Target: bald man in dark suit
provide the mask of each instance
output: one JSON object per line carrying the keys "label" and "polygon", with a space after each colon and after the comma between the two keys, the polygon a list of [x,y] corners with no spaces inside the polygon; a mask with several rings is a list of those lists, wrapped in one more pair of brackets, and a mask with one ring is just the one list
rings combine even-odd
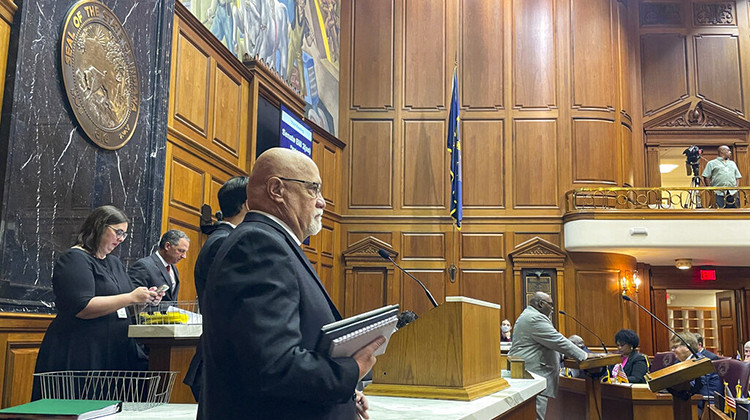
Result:
{"label": "bald man in dark suit", "polygon": [[382,336],[350,357],[334,358],[314,351],[321,327],[341,318],[301,246],[301,240],[320,232],[325,202],[320,192],[321,180],[317,166],[305,155],[288,149],[274,148],[263,153],[256,161],[250,176],[247,193],[249,213],[223,243],[209,272],[204,299],[204,340],[206,385],[201,395],[199,411],[203,419],[355,419],[358,412],[366,418],[367,401],[361,393],[354,393],[357,383],[375,364],[374,351],[386,341]]}

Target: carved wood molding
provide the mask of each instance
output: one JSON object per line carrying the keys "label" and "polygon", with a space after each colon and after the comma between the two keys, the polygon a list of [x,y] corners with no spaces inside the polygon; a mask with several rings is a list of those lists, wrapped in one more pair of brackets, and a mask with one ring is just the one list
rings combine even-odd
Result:
{"label": "carved wood molding", "polygon": [[347,268],[349,268],[353,262],[362,263],[362,262],[377,263],[383,266],[384,259],[377,253],[381,249],[385,250],[391,258],[396,258],[399,254],[391,245],[383,241],[372,236],[369,236],[356,242],[347,248],[342,254]]}
{"label": "carved wood molding", "polygon": [[640,4],[640,26],[676,26],[683,25],[683,12],[682,5],[678,3],[647,3],[645,2]]}
{"label": "carved wood molding", "polygon": [[734,2],[704,3],[695,2],[693,6],[694,12],[693,19],[695,26],[736,26],[736,7]]}
{"label": "carved wood molding", "polygon": [[567,254],[558,246],[537,236],[517,245],[509,255],[515,270],[519,270],[523,268],[530,268],[545,267],[552,268],[563,267]]}
{"label": "carved wood molding", "polygon": [[17,10],[17,6],[13,0],[0,0],[0,17],[4,20],[9,24],[11,24],[13,20],[14,15]]}
{"label": "carved wood molding", "polygon": [[678,130],[716,130],[750,131],[750,121],[709,102],[694,97],[693,101],[683,103],[664,112],[644,123],[644,129],[647,133],[651,131]]}

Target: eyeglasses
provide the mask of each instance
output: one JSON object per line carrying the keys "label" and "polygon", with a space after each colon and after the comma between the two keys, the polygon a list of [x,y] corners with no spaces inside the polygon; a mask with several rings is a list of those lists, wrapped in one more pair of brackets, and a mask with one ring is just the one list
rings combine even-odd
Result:
{"label": "eyeglasses", "polygon": [[307,189],[312,192],[314,197],[317,197],[322,191],[322,187],[321,183],[317,182],[307,181],[296,179],[287,178],[281,177],[277,177],[282,180],[287,181],[296,182],[304,184]]}
{"label": "eyeglasses", "polygon": [[550,301],[542,300],[543,303],[545,303],[551,307],[553,307],[554,306],[552,301]]}
{"label": "eyeglasses", "polygon": [[119,239],[123,240],[127,238],[129,234],[125,231],[121,229],[116,229],[111,226],[112,225],[107,225],[107,227],[113,230],[115,234],[117,239]]}

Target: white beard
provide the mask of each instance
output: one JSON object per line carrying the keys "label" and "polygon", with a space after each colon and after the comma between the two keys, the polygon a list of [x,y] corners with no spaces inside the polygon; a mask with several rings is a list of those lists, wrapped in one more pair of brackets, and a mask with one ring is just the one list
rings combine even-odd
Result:
{"label": "white beard", "polygon": [[311,219],[310,223],[304,233],[305,238],[318,234],[322,229],[322,214],[320,214],[321,218],[317,218],[318,214],[314,214]]}

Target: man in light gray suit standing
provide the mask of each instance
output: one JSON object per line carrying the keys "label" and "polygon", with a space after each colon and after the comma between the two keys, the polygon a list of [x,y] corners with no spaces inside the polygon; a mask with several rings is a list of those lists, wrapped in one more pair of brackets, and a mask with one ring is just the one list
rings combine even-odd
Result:
{"label": "man in light gray suit standing", "polygon": [[560,352],[581,361],[587,359],[587,353],[581,349],[556,330],[549,317],[553,311],[553,302],[548,294],[538,291],[529,301],[529,305],[518,318],[514,327],[515,331],[509,355],[525,359],[525,369],[546,378],[547,384],[546,390],[536,397],[537,420],[543,420],[546,414],[548,398],[554,398],[557,393],[559,380]]}

